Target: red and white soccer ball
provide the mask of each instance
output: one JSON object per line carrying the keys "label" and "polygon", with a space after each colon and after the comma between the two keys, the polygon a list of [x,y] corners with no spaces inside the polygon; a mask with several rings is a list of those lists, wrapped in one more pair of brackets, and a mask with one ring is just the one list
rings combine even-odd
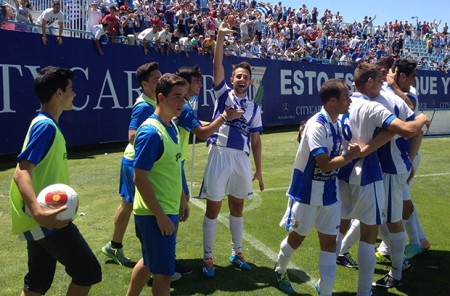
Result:
{"label": "red and white soccer ball", "polygon": [[[77,212],[78,208],[79,202],[77,194],[74,189],[69,186],[65,184],[53,184],[48,186],[41,190],[37,197],[37,201],[41,207],[46,207],[52,209],[57,209],[67,204],[68,208],[62,212],[59,213],[56,217],[57,220],[69,220],[74,218]],[[28,208],[26,208],[26,212],[31,216]]]}

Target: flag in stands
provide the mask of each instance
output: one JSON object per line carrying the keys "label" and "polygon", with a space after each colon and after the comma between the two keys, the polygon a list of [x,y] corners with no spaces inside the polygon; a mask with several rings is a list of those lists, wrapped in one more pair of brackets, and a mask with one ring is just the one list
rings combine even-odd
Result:
{"label": "flag in stands", "polygon": [[260,15],[271,15],[272,13],[272,9],[269,3],[260,2],[256,4],[256,12]]}
{"label": "flag in stands", "polygon": [[240,10],[244,9],[246,6],[246,2],[241,0],[236,0],[233,5],[235,9]]}

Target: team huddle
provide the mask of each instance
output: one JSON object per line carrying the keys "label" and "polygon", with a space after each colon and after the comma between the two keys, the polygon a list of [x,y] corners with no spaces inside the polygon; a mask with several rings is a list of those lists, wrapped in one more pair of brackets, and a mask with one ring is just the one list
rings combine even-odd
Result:
{"label": "team huddle", "polygon": [[[275,273],[279,288],[285,293],[292,294],[294,290],[287,273],[287,265],[313,226],[317,229],[320,243],[319,271],[321,276],[316,285],[317,292],[323,296],[332,295],[337,261],[349,267],[357,266],[347,251],[359,236],[358,263],[358,296],[374,295],[372,286],[388,288],[403,285],[402,272],[405,267],[405,247],[410,258],[421,251],[426,240],[409,194],[409,185],[419,161],[418,153],[422,137],[422,127],[430,123],[425,115],[415,115],[418,105],[417,97],[411,92],[415,79],[415,62],[383,58],[376,64],[361,64],[355,69],[354,80],[355,92],[350,96],[348,87],[342,79],[327,80],[319,90],[323,108],[303,125],[287,196],[288,200],[286,211],[280,223],[288,232],[280,247]],[[134,104],[128,134],[129,141],[122,158],[119,192],[122,199],[114,218],[114,230],[110,241],[102,249],[102,253],[120,265],[132,263],[124,254],[123,239],[132,213],[134,217],[137,236],[141,244],[142,256],[133,269],[127,295],[139,295],[151,276],[153,295],[169,295],[171,282],[192,271],[176,260],[176,237],[179,223],[188,220],[190,194],[184,171],[190,133],[206,140],[209,150],[200,196],[206,199],[206,210],[203,222],[203,249],[202,274],[208,278],[215,277],[213,250],[217,229],[217,219],[221,209],[223,196],[227,195],[232,246],[229,262],[243,270],[252,270],[243,253],[244,201],[253,198],[252,181],[257,180],[260,191],[264,190],[261,161],[262,147],[260,135],[262,131],[261,109],[247,94],[252,82],[250,65],[244,61],[234,66],[229,87],[226,83],[223,62],[223,45],[227,35],[233,33],[234,17],[226,17],[219,29],[214,53],[213,76],[216,101],[211,123],[200,121],[188,101],[195,101],[202,86],[202,75],[198,66],[182,67],[174,74],[161,74],[158,63],[147,63],[137,69],[136,76],[142,92]],[[41,70],[35,81],[35,90],[42,104],[41,111],[30,125],[11,185],[11,199],[13,232],[27,242],[29,270],[24,279],[23,295],[44,295],[51,287],[57,262],[61,263],[72,280],[66,295],[88,295],[91,286],[102,281],[101,265],[72,220],[59,220],[55,217],[67,208],[44,210],[36,201],[37,194],[48,185],[58,183],[70,184],[65,141],[58,124],[61,114],[71,109],[75,94],[72,87],[73,74],[70,70],[50,66]],[[376,259],[374,250],[379,228],[384,244],[378,250],[380,254],[390,257],[392,268],[384,278],[372,283]],[[251,152],[255,166],[254,174],[249,156]],[[406,234],[403,219],[410,242],[406,247]]]}

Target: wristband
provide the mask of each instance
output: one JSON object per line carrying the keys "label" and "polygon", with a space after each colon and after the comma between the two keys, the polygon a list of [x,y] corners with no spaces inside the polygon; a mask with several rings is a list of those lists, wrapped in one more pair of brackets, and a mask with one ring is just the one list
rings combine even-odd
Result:
{"label": "wristband", "polygon": [[226,117],[222,114],[220,114],[220,118],[221,116],[222,118],[226,123],[228,121]]}

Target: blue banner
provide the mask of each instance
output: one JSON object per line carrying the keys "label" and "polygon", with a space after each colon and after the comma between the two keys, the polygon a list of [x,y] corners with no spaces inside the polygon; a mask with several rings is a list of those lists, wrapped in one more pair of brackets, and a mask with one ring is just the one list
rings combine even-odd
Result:
{"label": "blue banner", "polygon": [[[0,38],[3,42],[0,57],[0,150],[0,154],[14,153],[19,152],[29,124],[41,107],[33,89],[33,81],[40,69],[49,65],[62,66],[73,70],[76,77],[73,83],[76,96],[74,102],[74,111],[64,112],[60,119],[60,124],[69,146],[127,140],[127,131],[133,104],[140,91],[134,72],[141,64],[152,61],[159,62],[162,73],[174,72],[181,66],[199,65],[203,74],[203,88],[198,100],[198,115],[203,120],[210,120],[215,100],[212,88],[212,62],[209,56],[199,56],[194,52],[186,59],[183,54],[163,56],[151,50],[145,56],[141,46],[130,46],[119,44],[108,44],[103,46],[104,56],[99,55],[92,40],[64,37],[62,46],[57,46],[55,36],[50,36],[47,46],[42,46],[40,34],[16,32],[0,30]],[[248,61],[252,66],[253,88],[250,96],[262,106],[263,123],[265,127],[297,124],[318,111],[320,107],[318,92],[322,83],[331,78],[343,78],[351,88],[353,77],[353,69],[349,67],[296,62],[290,62],[261,59],[249,59],[229,56],[224,58],[225,73],[227,78],[231,76],[232,66],[244,60]],[[418,71],[416,87],[420,95],[420,108],[450,108],[449,88],[450,76],[443,72],[433,71]]]}

